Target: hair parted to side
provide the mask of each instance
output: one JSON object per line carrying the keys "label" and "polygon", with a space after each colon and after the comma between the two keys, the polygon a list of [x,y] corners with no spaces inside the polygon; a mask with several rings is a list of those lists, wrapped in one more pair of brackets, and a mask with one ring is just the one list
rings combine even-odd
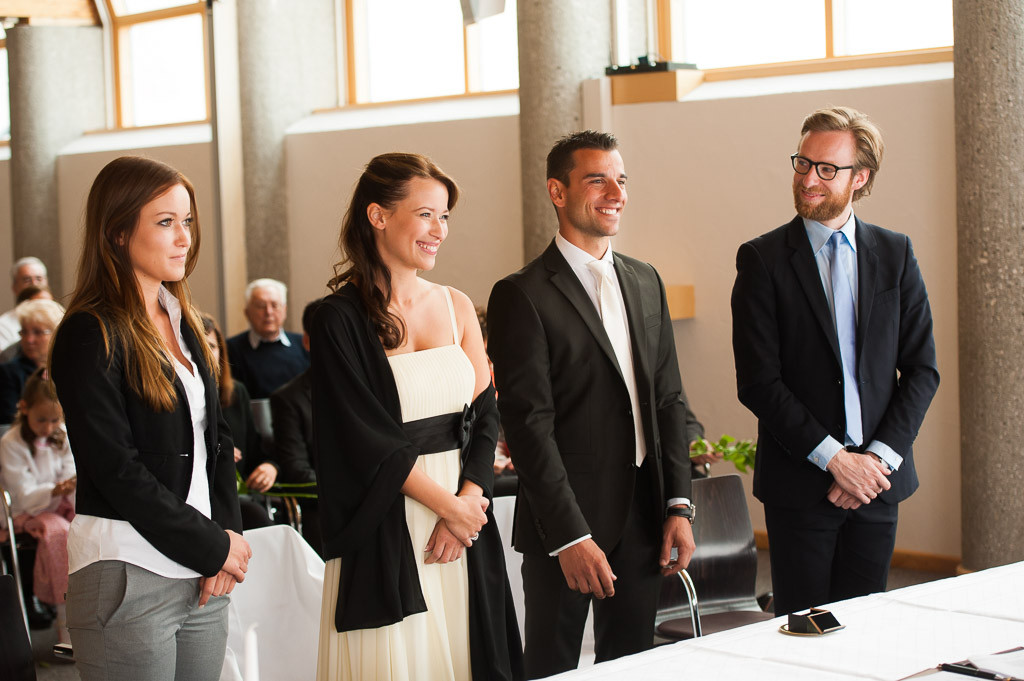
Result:
{"label": "hair parted to side", "polygon": [[573,156],[575,151],[585,149],[595,149],[603,151],[612,151],[618,149],[618,141],[612,134],[590,130],[585,130],[572,133],[559,139],[548,153],[547,160],[547,179],[555,178],[568,187],[569,181],[569,176],[575,165]]}
{"label": "hair parted to side", "polygon": [[[11,427],[20,429],[19,433],[28,447],[30,454],[34,457],[36,451],[35,446],[36,435],[32,430],[25,412],[41,402],[49,401],[59,405],[56,390],[46,367],[39,367],[27,378],[23,388],[17,413]],[[66,438],[66,434],[63,429],[56,429],[47,439],[50,444],[57,447],[62,446]]]}
{"label": "hair parted to side", "polygon": [[854,173],[866,168],[870,171],[869,178],[863,187],[854,191],[853,201],[869,196],[876,176],[879,171],[884,151],[884,144],[880,130],[864,113],[849,107],[835,106],[817,110],[804,119],[801,129],[801,139],[809,132],[851,132],[854,138],[856,147],[856,156]]}
{"label": "hair parted to side", "polygon": [[226,344],[223,334],[215,320],[211,315],[202,312],[200,316],[204,331],[203,342],[205,346],[205,337],[213,332],[219,351],[219,360],[217,364],[217,379],[219,398],[222,407],[226,408],[234,402],[235,396],[233,377],[231,373]]}
{"label": "hair parted to side", "polygon": [[459,192],[457,184],[426,156],[412,153],[391,152],[376,156],[368,163],[356,184],[349,206],[343,219],[339,243],[344,258],[334,266],[335,275],[328,283],[328,288],[335,291],[347,282],[351,282],[358,290],[385,349],[395,349],[403,344],[406,332],[404,320],[388,309],[391,298],[391,274],[377,250],[375,230],[368,217],[368,207],[375,203],[388,211],[407,196],[409,183],[413,178],[432,179],[444,184],[448,193],[447,209],[452,210],[457,203]]}
{"label": "hair parted to side", "polygon": [[[195,269],[200,245],[200,224],[193,186],[187,178],[169,165],[144,157],[125,156],[113,160],[100,171],[93,183],[87,200],[82,254],[78,266],[76,286],[67,310],[67,318],[77,312],[88,312],[100,319],[108,358],[114,346],[123,349],[126,379],[129,387],[153,409],[159,411],[173,411],[177,399],[173,383],[175,371],[165,353],[163,340],[147,312],[129,254],[129,243],[138,226],[141,208],[176,185],[184,186],[189,196],[192,219],[191,231],[191,247],[186,258],[185,279],[162,283],[178,299],[182,309],[182,319],[199,339],[203,338],[202,325],[197,312],[192,306],[186,277]],[[200,345],[207,367],[216,375],[209,350],[202,341]]]}
{"label": "hair parted to side", "polygon": [[15,312],[19,325],[23,328],[28,324],[34,324],[52,331],[56,329],[65,313],[64,307],[55,301],[47,299],[40,299],[36,300],[28,300],[17,305]]}

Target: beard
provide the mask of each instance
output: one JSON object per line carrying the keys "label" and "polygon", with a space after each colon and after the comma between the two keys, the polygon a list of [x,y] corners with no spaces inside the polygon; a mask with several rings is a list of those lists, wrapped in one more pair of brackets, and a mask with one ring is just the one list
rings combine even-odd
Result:
{"label": "beard", "polygon": [[794,202],[797,214],[803,218],[823,223],[841,216],[849,205],[852,192],[853,177],[840,193],[834,193],[821,184],[809,188],[824,193],[823,199],[817,203],[810,203],[801,196],[802,185],[798,178],[794,180],[793,188]]}

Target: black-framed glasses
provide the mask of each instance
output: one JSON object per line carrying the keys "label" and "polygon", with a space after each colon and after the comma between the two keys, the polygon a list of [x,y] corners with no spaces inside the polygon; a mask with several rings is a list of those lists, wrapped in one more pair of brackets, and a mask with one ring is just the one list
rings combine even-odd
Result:
{"label": "black-framed glasses", "polygon": [[822,162],[814,162],[807,158],[796,154],[790,156],[793,169],[799,174],[805,175],[814,167],[816,173],[820,179],[827,181],[834,179],[840,170],[846,170],[855,168],[855,166],[837,166],[833,164]]}

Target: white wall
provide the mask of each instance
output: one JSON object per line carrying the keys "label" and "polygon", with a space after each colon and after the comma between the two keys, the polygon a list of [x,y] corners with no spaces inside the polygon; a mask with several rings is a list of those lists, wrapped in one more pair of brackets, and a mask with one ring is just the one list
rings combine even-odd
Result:
{"label": "white wall", "polygon": [[[915,455],[921,482],[921,490],[902,506],[897,548],[953,556],[960,554],[960,482],[956,282],[956,197],[952,79],[920,83],[691,102],[619,106],[613,109],[614,131],[619,137],[629,179],[629,202],[616,248],[653,263],[667,283],[696,285],[697,318],[674,324],[681,371],[689,395],[711,438],[725,433],[744,438],[756,438],[756,420],[736,399],[734,366],[732,357],[730,298],[737,246],[792,219],[794,212],[790,184],[793,175],[788,156],[796,150],[802,117],[816,108],[833,104],[849,105],[869,113],[883,130],[887,151],[871,197],[854,206],[857,214],[866,220],[910,235],[932,300],[941,385],[916,443]],[[764,529],[761,505],[749,497],[755,528]],[[733,471],[731,464],[718,464],[715,474]]]}
{"label": "white wall", "polygon": [[13,307],[14,299],[10,286],[10,281],[7,275],[14,260],[13,255],[13,228],[11,204],[10,175],[10,167],[9,154],[5,154],[5,158],[0,161],[0,311],[5,311]]}

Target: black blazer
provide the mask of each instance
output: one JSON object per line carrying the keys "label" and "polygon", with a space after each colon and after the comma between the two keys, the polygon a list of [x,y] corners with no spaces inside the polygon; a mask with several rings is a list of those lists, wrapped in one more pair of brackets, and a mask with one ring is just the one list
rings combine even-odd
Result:
{"label": "black blazer", "polygon": [[[833,477],[807,460],[809,453],[829,434],[842,444],[846,431],[843,380],[838,340],[821,281],[801,217],[740,246],[737,256],[737,276],[732,294],[733,338],[739,400],[758,417],[758,442],[753,491],[762,502],[789,508],[807,508],[825,497]],[[880,439],[905,459],[899,470],[888,476],[892,487],[878,497],[884,502],[896,503],[908,497],[918,486],[912,445],[939,382],[927,292],[908,237],[856,219],[858,306],[857,348],[864,444]]]}
{"label": "black blazer", "polygon": [[[524,553],[548,553],[589,533],[606,553],[618,543],[626,521],[634,489],[635,437],[630,397],[596,307],[554,243],[523,269],[494,284],[488,306],[488,350],[494,366],[501,419],[519,480],[514,536],[515,548]],[[679,374],[671,321],[661,279],[651,265],[614,253],[614,261],[627,312],[647,454],[653,466],[655,517],[662,518],[667,499],[690,496],[689,441],[703,436],[703,429],[689,410]]]}
{"label": "black blazer", "polygon": [[306,370],[271,394],[270,401],[272,419],[275,456],[279,465],[281,482],[288,483],[301,483],[316,482],[314,445],[312,421],[312,408],[310,371]]}
{"label": "black blazer", "polygon": [[185,503],[189,488],[194,458],[191,417],[183,385],[175,375],[174,383],[178,399],[173,412],[155,412],[127,385],[124,369],[124,349],[112,343],[109,355],[105,348],[100,318],[80,311],[64,319],[52,342],[51,371],[64,413],[78,476],[76,506],[77,513],[128,521],[152,545],[169,558],[208,577],[217,574],[227,557],[230,543],[225,528],[241,533],[231,435],[220,410],[218,388],[203,360],[200,342],[185,323],[180,331],[204,382],[208,420],[206,439],[212,520]]}

